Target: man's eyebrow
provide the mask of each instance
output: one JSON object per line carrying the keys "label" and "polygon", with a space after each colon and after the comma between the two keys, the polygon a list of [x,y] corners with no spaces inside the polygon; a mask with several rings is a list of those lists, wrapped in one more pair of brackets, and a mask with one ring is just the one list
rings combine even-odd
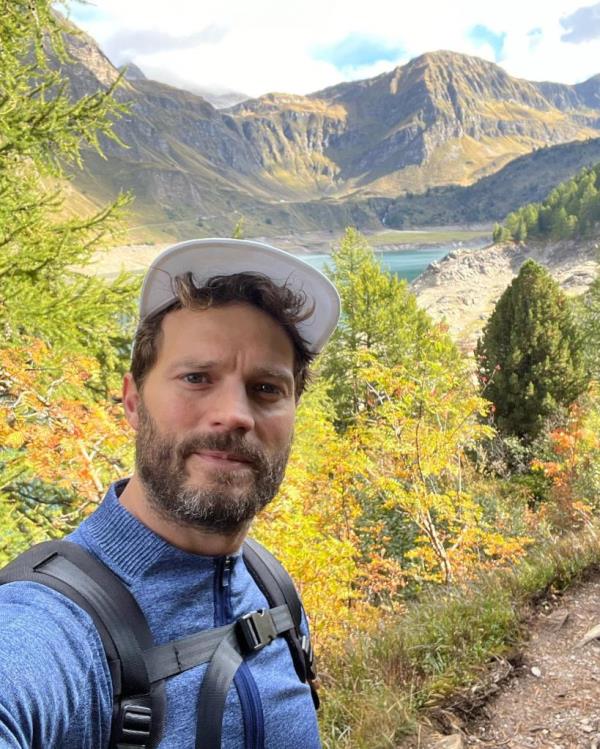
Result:
{"label": "man's eyebrow", "polygon": [[294,381],[293,373],[287,368],[283,367],[259,367],[254,370],[255,376],[262,377],[267,377],[284,381],[292,385]]}
{"label": "man's eyebrow", "polygon": [[174,362],[168,369],[169,371],[173,371],[181,369],[187,369],[195,371],[198,370],[205,370],[213,368],[219,364],[216,360],[183,359]]}

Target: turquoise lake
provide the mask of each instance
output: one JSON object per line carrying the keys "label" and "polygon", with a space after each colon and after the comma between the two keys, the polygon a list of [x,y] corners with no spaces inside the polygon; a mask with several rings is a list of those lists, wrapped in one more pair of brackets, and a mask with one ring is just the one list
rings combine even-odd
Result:
{"label": "turquoise lake", "polygon": [[[375,253],[385,269],[394,273],[410,282],[423,272],[431,262],[439,260],[452,251],[458,249],[469,249],[474,250],[489,244],[489,239],[477,245],[470,244],[468,248],[459,248],[455,245],[447,245],[421,249],[415,247],[394,251]],[[326,254],[303,255],[303,259],[315,267],[321,270],[331,257]]]}

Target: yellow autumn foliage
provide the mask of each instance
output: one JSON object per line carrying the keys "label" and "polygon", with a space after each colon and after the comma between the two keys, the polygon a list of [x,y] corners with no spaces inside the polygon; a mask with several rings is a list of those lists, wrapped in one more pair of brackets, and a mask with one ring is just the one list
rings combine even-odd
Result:
{"label": "yellow autumn foliage", "polygon": [[54,351],[41,340],[31,338],[0,349],[0,525],[2,532],[0,543],[0,561],[6,561],[33,542],[62,535],[96,507],[101,500],[110,481],[132,461],[131,439],[117,404],[95,398],[86,391],[85,383],[99,371],[98,361],[84,356]]}

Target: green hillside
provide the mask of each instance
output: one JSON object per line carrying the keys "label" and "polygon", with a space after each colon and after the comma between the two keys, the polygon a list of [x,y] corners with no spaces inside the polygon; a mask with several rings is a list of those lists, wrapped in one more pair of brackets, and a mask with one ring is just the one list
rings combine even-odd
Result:
{"label": "green hillside", "polygon": [[388,227],[399,227],[415,225],[446,225],[456,223],[471,223],[501,221],[511,212],[526,204],[543,200],[557,184],[570,178],[584,167],[600,162],[600,138],[538,149],[511,162],[494,174],[490,175],[467,187],[451,186],[431,189],[422,194],[410,194],[393,201],[383,210],[382,217]]}
{"label": "green hillside", "polygon": [[584,168],[573,178],[563,182],[553,189],[542,203],[530,203],[508,215],[503,226],[497,225],[493,235],[495,241],[524,241],[528,239],[565,239],[577,237],[591,237],[596,230],[600,216],[600,163],[592,167]]}

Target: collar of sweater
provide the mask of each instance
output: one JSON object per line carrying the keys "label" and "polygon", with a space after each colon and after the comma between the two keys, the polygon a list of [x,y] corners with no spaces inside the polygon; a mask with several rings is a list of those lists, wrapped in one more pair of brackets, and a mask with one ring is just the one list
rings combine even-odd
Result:
{"label": "collar of sweater", "polygon": [[[73,535],[73,540],[77,540],[77,536],[81,536],[89,547],[103,560],[110,560],[110,565],[126,582],[131,583],[149,567],[158,564],[174,565],[175,569],[181,566],[188,568],[192,566],[200,570],[214,569],[216,557],[197,555],[182,550],[170,544],[143,524],[120,503],[119,496],[129,479],[123,479],[111,485],[103,501],[95,512],[87,518]],[[238,557],[241,552],[230,556]]]}

